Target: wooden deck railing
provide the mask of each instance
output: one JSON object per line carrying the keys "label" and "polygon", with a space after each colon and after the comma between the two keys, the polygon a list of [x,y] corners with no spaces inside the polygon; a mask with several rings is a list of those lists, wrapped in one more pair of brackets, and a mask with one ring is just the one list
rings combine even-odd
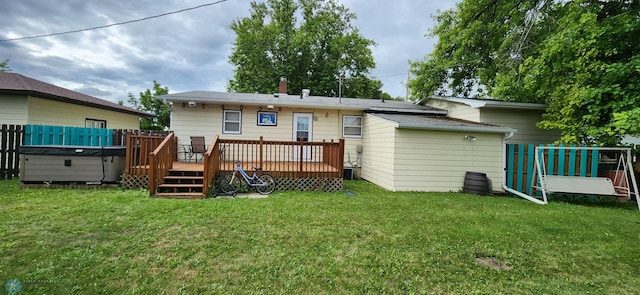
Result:
{"label": "wooden deck railing", "polygon": [[244,140],[218,139],[220,164],[219,171],[233,171],[236,166],[236,161],[241,161],[244,170],[251,171],[255,165],[261,167],[264,172],[276,177],[292,177],[296,178],[311,177],[342,177],[344,157],[344,140],[340,138],[339,142],[329,141],[317,142],[295,141],[266,141],[261,136],[259,140]]}
{"label": "wooden deck railing", "polygon": [[164,176],[167,176],[169,171],[173,166],[175,152],[174,137],[174,133],[170,133],[149,156],[149,190],[151,196],[155,195],[157,186],[163,183]]}
{"label": "wooden deck railing", "polygon": [[139,134],[128,132],[126,140],[126,146],[125,169],[124,173],[131,175],[149,176],[149,189],[152,195],[158,184],[162,182],[162,177],[168,170],[175,160],[177,155],[175,151],[177,142],[173,132],[166,136],[162,136]]}
{"label": "wooden deck railing", "polygon": [[220,146],[218,136],[216,135],[213,140],[203,157],[204,168],[203,175],[203,195],[207,196],[211,187],[215,182],[216,176],[218,174],[220,163]]}

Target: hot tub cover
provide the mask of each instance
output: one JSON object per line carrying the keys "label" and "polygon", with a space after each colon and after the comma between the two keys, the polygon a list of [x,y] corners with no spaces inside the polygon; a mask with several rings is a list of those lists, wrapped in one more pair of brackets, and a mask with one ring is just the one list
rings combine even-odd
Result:
{"label": "hot tub cover", "polygon": [[22,146],[18,149],[20,154],[42,155],[83,156],[125,156],[126,152],[126,146],[73,146],[51,145],[38,145],[36,146]]}

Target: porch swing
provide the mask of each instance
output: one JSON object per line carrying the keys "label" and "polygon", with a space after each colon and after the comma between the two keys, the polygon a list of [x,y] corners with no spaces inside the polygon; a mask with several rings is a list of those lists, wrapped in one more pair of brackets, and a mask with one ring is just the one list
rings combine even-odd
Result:
{"label": "porch swing", "polygon": [[[548,203],[547,196],[553,193],[561,193],[587,195],[596,195],[622,197],[630,199],[633,193],[640,211],[640,202],[636,180],[632,168],[630,148],[573,147],[554,146],[536,146],[534,156],[535,168],[532,178],[532,188],[536,189],[542,193],[542,200],[544,204]],[[569,151],[573,153],[581,152],[581,155],[586,156],[588,151],[592,151],[592,161],[598,161],[598,154],[615,153],[619,155],[617,158],[617,166],[613,178],[605,177],[598,177],[593,175],[596,169],[592,169],[592,176],[586,176],[586,168],[580,173],[575,173],[575,165],[567,169],[566,176],[562,168],[555,172],[551,169],[547,170],[547,163],[553,166],[554,160],[549,161],[545,158],[545,154],[549,155],[551,150],[558,150],[563,156],[565,151]],[[597,167],[597,163],[591,167]]]}

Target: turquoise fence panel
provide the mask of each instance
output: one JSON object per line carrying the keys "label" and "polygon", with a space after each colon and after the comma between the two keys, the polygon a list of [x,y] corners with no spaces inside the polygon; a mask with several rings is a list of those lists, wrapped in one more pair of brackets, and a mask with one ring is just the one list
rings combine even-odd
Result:
{"label": "turquoise fence panel", "polygon": [[507,171],[506,176],[507,176],[506,183],[511,186],[512,186],[513,180],[515,160],[515,145],[511,144],[507,144],[507,153],[508,151],[507,160],[507,168],[506,166]]}
{"label": "turquoise fence panel", "polygon": [[533,172],[535,168],[534,159],[535,161],[535,149],[533,144],[529,144],[528,146],[528,150],[527,167],[527,175],[526,180],[527,186],[527,194],[531,195],[533,191],[532,184],[533,186]]}
{"label": "turquoise fence panel", "polygon": [[[540,164],[545,166],[547,174],[569,176],[597,176],[600,167],[598,163],[599,151],[596,149],[586,149],[580,150],[568,148],[573,146],[566,146],[560,145],[556,147],[568,147],[565,149],[538,149],[539,154]],[[509,188],[531,195],[535,194],[532,185],[536,185],[537,181],[533,177],[536,173],[535,153],[536,145],[532,144],[508,144],[506,148],[506,183]],[[555,145],[537,145],[540,147],[552,147]]]}
{"label": "turquoise fence panel", "polygon": [[67,126],[66,128],[65,126],[65,134],[68,136],[65,136],[64,145],[74,145],[73,141],[72,141],[75,137],[75,127],[71,127]]}
{"label": "turquoise fence panel", "polygon": [[584,149],[581,152],[580,161],[580,165],[579,176],[583,176],[581,177],[587,176],[587,171],[588,163],[587,165],[588,154],[588,150]]}
{"label": "turquoise fence panel", "polygon": [[598,176],[599,164],[598,160],[599,156],[599,152],[597,148],[594,148],[592,151],[591,171],[591,177],[596,177]]}
{"label": "turquoise fence panel", "polygon": [[[522,192],[523,188],[523,175],[525,170],[520,168],[518,169],[517,178],[517,190]],[[524,158],[525,157],[522,156],[518,157],[518,167],[523,167],[524,165]],[[519,144],[518,149],[522,155],[524,149],[524,144]]]}
{"label": "turquoise fence panel", "polygon": [[[559,149],[557,154],[558,159],[557,164],[557,175],[564,176],[565,174],[565,149]],[[559,145],[559,147],[564,148],[564,145]]]}
{"label": "turquoise fence panel", "polygon": [[113,142],[113,130],[104,128],[91,128],[63,126],[49,126],[29,124],[25,126],[25,134],[24,139],[25,145],[67,145],[90,146],[111,146]]}

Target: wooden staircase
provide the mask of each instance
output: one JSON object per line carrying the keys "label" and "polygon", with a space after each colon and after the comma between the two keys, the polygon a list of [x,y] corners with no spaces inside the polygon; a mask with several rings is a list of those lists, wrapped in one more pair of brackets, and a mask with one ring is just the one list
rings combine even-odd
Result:
{"label": "wooden staircase", "polygon": [[162,184],[158,186],[157,191],[154,197],[167,198],[185,198],[189,199],[194,198],[204,198],[203,189],[203,171],[193,170],[177,170],[171,169],[168,176],[165,176]]}

